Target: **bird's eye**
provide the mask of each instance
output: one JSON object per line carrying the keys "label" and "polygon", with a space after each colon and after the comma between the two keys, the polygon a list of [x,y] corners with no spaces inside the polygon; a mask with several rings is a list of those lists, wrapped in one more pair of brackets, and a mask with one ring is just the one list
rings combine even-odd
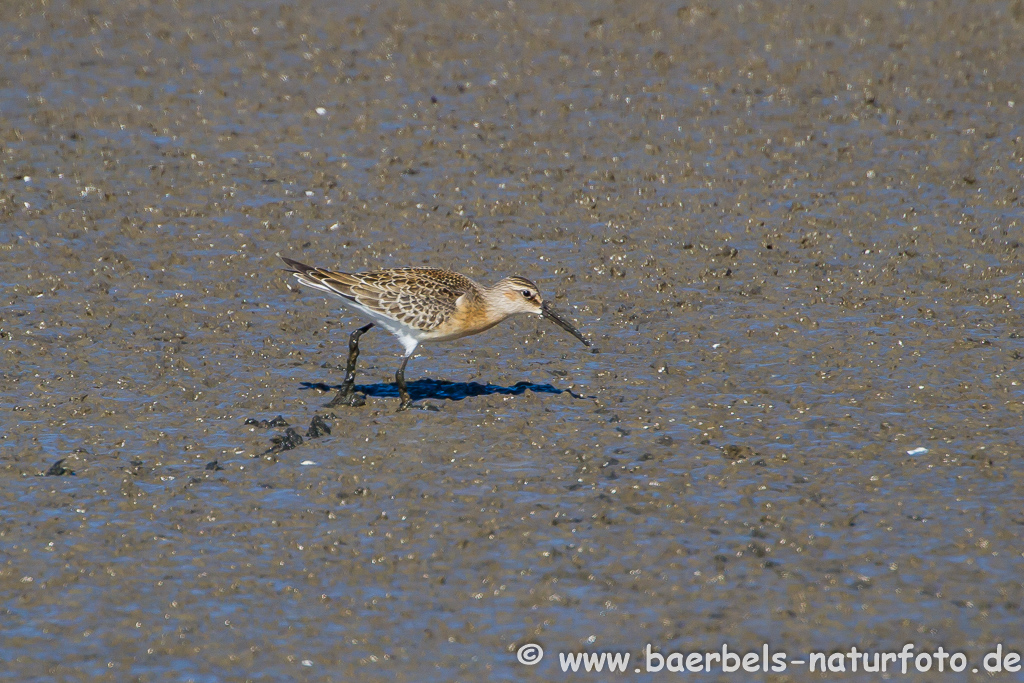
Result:
{"label": "bird's eye", "polygon": [[530,290],[525,290],[525,289],[521,291],[522,296],[527,299],[531,298],[532,294]]}

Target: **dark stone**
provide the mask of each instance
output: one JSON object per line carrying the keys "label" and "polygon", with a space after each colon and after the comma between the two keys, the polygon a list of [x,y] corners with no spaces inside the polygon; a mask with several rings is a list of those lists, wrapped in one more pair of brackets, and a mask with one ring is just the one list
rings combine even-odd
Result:
{"label": "dark stone", "polygon": [[303,443],[303,437],[293,428],[289,427],[283,436],[276,436],[271,438],[271,443],[274,445],[269,449],[268,453],[283,452],[294,448]]}
{"label": "dark stone", "polygon": [[73,471],[67,468],[63,467],[62,463],[66,460],[64,459],[60,459],[53,463],[50,468],[46,471],[45,476],[59,476],[74,475]]}
{"label": "dark stone", "polygon": [[740,446],[732,444],[722,447],[722,454],[724,458],[733,461],[743,460],[749,457],[757,455],[755,451],[748,446]]}
{"label": "dark stone", "polygon": [[331,433],[331,426],[324,418],[316,414],[312,419],[306,434],[306,437],[312,439],[318,438],[325,434],[330,435]]}
{"label": "dark stone", "polygon": [[290,425],[280,414],[272,420],[257,420],[253,418],[249,418],[245,420],[245,425],[253,425],[262,428],[267,428],[286,427]]}

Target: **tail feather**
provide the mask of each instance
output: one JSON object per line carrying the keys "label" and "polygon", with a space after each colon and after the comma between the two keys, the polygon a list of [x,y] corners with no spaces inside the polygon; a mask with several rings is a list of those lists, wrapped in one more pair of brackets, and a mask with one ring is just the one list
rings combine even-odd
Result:
{"label": "tail feather", "polygon": [[336,277],[347,274],[336,273],[308,265],[286,257],[280,257],[291,268],[287,272],[293,273],[300,284],[347,300],[354,301],[355,297],[352,293],[344,291],[338,287],[340,283]]}
{"label": "tail feather", "polygon": [[287,257],[281,256],[282,260],[292,269],[287,272],[302,274],[317,270],[316,268]]}

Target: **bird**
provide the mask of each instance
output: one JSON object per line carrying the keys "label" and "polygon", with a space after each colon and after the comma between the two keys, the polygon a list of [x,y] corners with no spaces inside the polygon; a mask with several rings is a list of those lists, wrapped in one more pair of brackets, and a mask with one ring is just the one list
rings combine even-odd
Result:
{"label": "bird", "polygon": [[550,320],[589,347],[591,343],[578,329],[553,310],[532,281],[520,276],[507,277],[488,288],[457,272],[429,267],[406,267],[354,273],[341,272],[308,265],[287,257],[281,257],[300,284],[339,298],[344,306],[372,321],[351,333],[345,379],[336,395],[326,406],[362,405],[363,400],[354,390],[359,338],[377,324],[393,334],[403,346],[404,358],[395,375],[400,397],[399,412],[412,406],[404,375],[409,359],[421,342],[449,341],[480,333],[517,314],[535,314]]}

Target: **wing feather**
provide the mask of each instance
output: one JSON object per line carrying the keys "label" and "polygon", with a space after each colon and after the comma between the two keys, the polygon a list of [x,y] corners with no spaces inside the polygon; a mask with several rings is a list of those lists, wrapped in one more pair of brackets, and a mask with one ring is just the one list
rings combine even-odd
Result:
{"label": "wing feather", "polygon": [[459,297],[465,294],[473,295],[478,287],[472,280],[455,272],[430,268],[405,268],[357,273],[347,273],[309,266],[290,259],[285,259],[302,284],[335,294],[359,306],[379,312],[415,329],[431,330],[444,323],[456,310]]}

